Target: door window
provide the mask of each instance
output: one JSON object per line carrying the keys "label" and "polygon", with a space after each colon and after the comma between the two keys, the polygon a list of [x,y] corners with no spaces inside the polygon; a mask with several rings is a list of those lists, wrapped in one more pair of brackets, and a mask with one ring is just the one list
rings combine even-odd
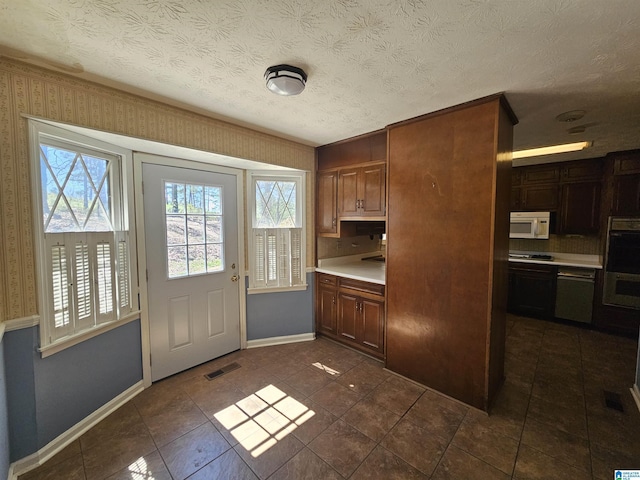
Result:
{"label": "door window", "polygon": [[165,226],[167,273],[169,279],[224,271],[223,212],[223,189],[219,186],[189,184],[170,181],[164,181],[165,201]]}

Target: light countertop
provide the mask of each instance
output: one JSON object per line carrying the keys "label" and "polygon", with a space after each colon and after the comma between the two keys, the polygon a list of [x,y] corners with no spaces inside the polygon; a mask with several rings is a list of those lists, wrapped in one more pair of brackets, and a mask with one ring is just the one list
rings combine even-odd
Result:
{"label": "light countertop", "polygon": [[509,262],[544,264],[546,265],[565,266],[598,269],[603,269],[602,257],[598,255],[592,255],[574,254],[550,252],[538,252],[516,251],[509,251],[513,254],[539,254],[550,255],[554,258],[552,260],[515,258],[509,258]]}
{"label": "light countertop", "polygon": [[347,278],[385,285],[385,262],[361,260],[364,258],[379,255],[377,252],[369,252],[369,253],[339,257],[318,260],[318,267],[314,270],[317,272],[329,274]]}

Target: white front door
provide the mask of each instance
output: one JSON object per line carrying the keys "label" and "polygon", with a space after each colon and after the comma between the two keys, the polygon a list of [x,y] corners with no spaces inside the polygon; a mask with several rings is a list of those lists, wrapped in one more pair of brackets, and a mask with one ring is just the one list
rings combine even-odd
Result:
{"label": "white front door", "polygon": [[153,164],[142,163],[143,197],[150,339],[152,382],[236,350],[240,348],[240,333],[237,192],[236,176],[230,174]]}

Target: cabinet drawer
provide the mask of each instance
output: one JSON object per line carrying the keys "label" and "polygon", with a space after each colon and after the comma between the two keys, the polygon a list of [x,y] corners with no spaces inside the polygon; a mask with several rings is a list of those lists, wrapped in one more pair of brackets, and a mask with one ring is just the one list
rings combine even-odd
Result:
{"label": "cabinet drawer", "polygon": [[337,284],[337,277],[333,275],[319,273],[318,272],[317,277],[318,284],[323,284],[336,286]]}
{"label": "cabinet drawer", "polygon": [[367,293],[380,296],[384,296],[385,286],[383,285],[366,282],[345,278],[340,278],[340,287],[343,288],[353,290],[360,292]]}

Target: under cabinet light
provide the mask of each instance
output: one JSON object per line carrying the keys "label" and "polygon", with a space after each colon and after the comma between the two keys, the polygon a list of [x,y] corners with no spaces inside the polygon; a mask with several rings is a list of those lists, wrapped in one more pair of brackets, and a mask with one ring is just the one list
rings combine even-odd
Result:
{"label": "under cabinet light", "polygon": [[512,158],[515,159],[546,155],[579,151],[592,146],[592,142],[588,141],[581,142],[556,145],[536,148],[516,151],[513,152]]}

